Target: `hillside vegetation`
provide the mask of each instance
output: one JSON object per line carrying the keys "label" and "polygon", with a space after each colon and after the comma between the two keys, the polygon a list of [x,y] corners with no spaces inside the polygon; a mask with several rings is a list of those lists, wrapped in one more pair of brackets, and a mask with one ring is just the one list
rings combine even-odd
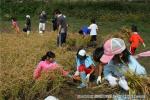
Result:
{"label": "hillside vegetation", "polygon": [[[89,0],[90,1],[84,1],[82,0],[75,2],[66,2],[64,0],[61,2],[54,1],[50,1],[44,2],[44,0],[42,1],[26,0],[22,0],[22,2],[19,2],[11,0],[1,0],[0,7],[1,5],[1,11],[2,19],[7,20],[8,20],[12,17],[17,17],[17,18],[22,20],[27,13],[33,17],[37,17],[39,13],[43,10],[45,10],[48,14],[50,18],[54,10],[57,9],[61,9],[61,11],[65,14],[70,17],[85,18],[89,18],[94,17],[103,20],[107,20],[109,21],[117,19],[118,20],[123,17],[126,18],[127,14],[128,15],[136,14],[141,15],[137,17],[143,18],[141,20],[145,19],[143,15],[149,16],[149,14],[150,8],[149,3],[128,2],[118,2],[114,1],[108,2],[101,1],[93,2]],[[108,16],[106,19],[105,16]],[[112,17],[110,16],[113,15]]]}

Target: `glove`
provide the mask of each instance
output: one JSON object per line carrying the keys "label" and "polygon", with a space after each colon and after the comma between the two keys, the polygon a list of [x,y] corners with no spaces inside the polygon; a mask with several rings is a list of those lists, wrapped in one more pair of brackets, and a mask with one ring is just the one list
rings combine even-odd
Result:
{"label": "glove", "polygon": [[87,74],[86,78],[87,82],[89,82],[90,74]]}
{"label": "glove", "polygon": [[79,76],[79,71],[76,71],[74,75],[75,76]]}
{"label": "glove", "polygon": [[119,81],[119,83],[118,83],[120,87],[121,87],[125,90],[128,91],[129,89],[129,87],[127,81],[126,82],[125,78],[120,78]]}
{"label": "glove", "polygon": [[97,81],[96,82],[98,86],[101,82],[101,76],[98,76]]}
{"label": "glove", "polygon": [[143,43],[144,49],[146,47],[145,43]]}

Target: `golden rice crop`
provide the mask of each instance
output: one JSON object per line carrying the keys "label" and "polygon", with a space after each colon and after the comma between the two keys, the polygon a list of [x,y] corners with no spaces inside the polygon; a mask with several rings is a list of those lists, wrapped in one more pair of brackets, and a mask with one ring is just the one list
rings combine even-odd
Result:
{"label": "golden rice crop", "polygon": [[[47,75],[47,74],[42,73],[42,75],[39,80],[35,81],[34,79],[33,81],[33,72],[40,59],[46,52],[50,50],[54,52],[56,55],[56,61],[64,67],[64,69],[72,72],[75,68],[75,56],[78,48],[82,46],[85,46],[89,41],[89,37],[84,38],[80,35],[76,34],[69,34],[67,42],[67,44],[60,48],[57,48],[56,43],[56,35],[55,31],[50,33],[46,32],[43,36],[41,36],[37,33],[32,33],[28,36],[22,33],[20,34],[16,34],[14,33],[10,34],[2,33],[1,36],[0,40],[1,50],[0,69],[0,100],[6,99],[15,100],[17,99],[26,100],[44,99],[47,95],[54,95],[60,92],[60,88],[64,85],[65,78],[61,76],[60,75],[59,71],[54,71]],[[127,76],[129,80],[130,85],[134,90],[131,91],[140,91],[140,92],[145,94],[146,96],[149,92],[150,94],[149,86],[150,78],[140,78],[136,76],[133,77]],[[107,87],[107,83],[100,84],[101,92],[108,93],[116,91],[117,93],[118,89],[117,87],[113,89],[109,87]],[[70,47],[73,46],[77,48],[77,49],[73,50],[68,50],[68,47]],[[92,53],[93,49],[89,49],[88,52],[90,54]],[[106,37],[102,36],[101,40],[99,41],[105,40]],[[92,91],[96,91],[95,87],[94,90],[89,90]],[[120,36],[119,32],[116,34]],[[112,36],[115,36],[114,32]]]}
{"label": "golden rice crop", "polygon": [[[1,67],[0,84],[4,84],[2,85],[4,86],[0,87],[1,95],[0,95],[2,99],[12,98],[13,99],[21,98],[26,100],[38,98],[45,98],[43,97],[49,94],[58,93],[59,89],[62,84],[64,80],[64,78],[62,77],[58,77],[61,75],[55,71],[52,75],[51,73],[50,76],[54,76],[57,78],[53,80],[50,80],[42,74],[43,77],[40,78],[40,80],[36,81],[33,80],[33,72],[40,59],[46,52],[50,50],[54,52],[56,55],[56,61],[61,64],[64,68],[66,70],[70,71],[74,69],[75,62],[74,61],[76,51],[67,51],[67,45],[61,48],[57,48],[56,45],[56,35],[55,31],[50,33],[46,33],[42,36],[41,36],[37,33],[32,33],[28,36],[25,36],[27,35],[22,33],[20,34],[14,34],[16,33],[9,34],[5,34],[5,33],[1,34],[1,42],[0,40],[1,48]],[[47,91],[48,83],[50,84],[48,85],[52,85],[49,91]],[[69,38],[71,37],[73,36],[69,36]]]}

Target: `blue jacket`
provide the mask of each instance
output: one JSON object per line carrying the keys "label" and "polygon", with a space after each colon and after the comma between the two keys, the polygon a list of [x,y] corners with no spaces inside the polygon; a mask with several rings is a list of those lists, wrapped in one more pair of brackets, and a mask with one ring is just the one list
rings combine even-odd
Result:
{"label": "blue jacket", "polygon": [[92,56],[87,56],[85,60],[86,61],[81,62],[80,59],[79,60],[76,56],[76,60],[77,68],[82,64],[83,64],[87,67],[85,68],[89,68],[92,64],[95,65],[91,57]]}
{"label": "blue jacket", "polygon": [[88,26],[84,26],[83,25],[82,30],[84,34],[85,35],[90,34],[90,29],[88,29]]}
{"label": "blue jacket", "polygon": [[114,64],[113,60],[111,60],[108,64],[104,66],[104,70],[103,71],[105,79],[107,76],[108,75],[111,73],[113,75],[118,77],[122,77],[127,70],[129,70],[138,75],[146,75],[146,71],[144,67],[138,63],[138,62],[134,57],[130,55],[129,58],[129,63],[127,65],[123,64]]}

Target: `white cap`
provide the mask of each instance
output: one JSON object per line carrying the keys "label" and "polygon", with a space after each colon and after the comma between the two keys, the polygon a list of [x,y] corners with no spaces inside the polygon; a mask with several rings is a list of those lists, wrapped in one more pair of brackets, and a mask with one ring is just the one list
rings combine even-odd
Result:
{"label": "white cap", "polygon": [[26,15],[26,18],[30,18],[30,15]]}
{"label": "white cap", "polygon": [[81,56],[85,56],[86,55],[86,51],[83,49],[82,49],[77,53]]}
{"label": "white cap", "polygon": [[53,96],[49,96],[44,99],[45,100],[59,100],[59,99]]}

